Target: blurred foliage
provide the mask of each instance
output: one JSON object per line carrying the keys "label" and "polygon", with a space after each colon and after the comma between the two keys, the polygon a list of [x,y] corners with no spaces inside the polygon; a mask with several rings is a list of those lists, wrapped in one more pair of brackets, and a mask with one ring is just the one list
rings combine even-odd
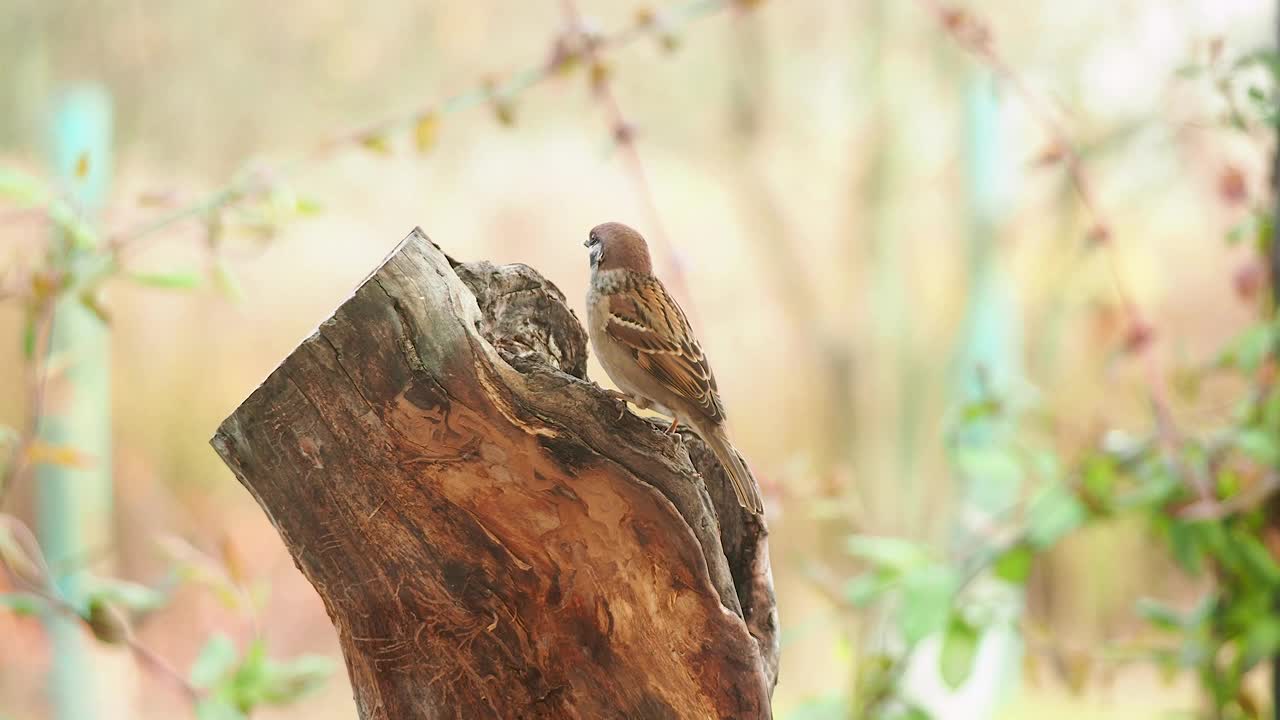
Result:
{"label": "blurred foliage", "polygon": [[[1233,397],[1230,418],[1173,428],[1158,407],[1150,426],[1126,415],[1122,391],[1091,388],[1098,350],[1045,341],[1079,375],[1013,424],[1014,397],[992,388],[949,415],[943,443],[931,443],[933,409],[924,404],[934,355],[945,355],[948,295],[934,300],[940,319],[930,326],[926,301],[949,277],[931,267],[954,259],[930,241],[951,222],[928,223],[932,190],[952,174],[945,102],[952,61],[930,24],[924,40],[907,33],[894,2],[790,6],[790,25],[771,28],[742,17],[669,75],[629,73],[623,58],[592,62],[586,49],[613,50],[646,36],[663,52],[689,45],[682,24],[726,5],[748,10],[760,2],[693,1],[667,8],[631,7],[613,34],[553,21],[538,24],[532,40],[512,32],[511,47],[547,54],[523,71],[487,78],[441,100],[417,98],[421,86],[457,86],[458,67],[480,71],[506,48],[489,24],[447,15],[426,33],[397,35],[370,12],[366,34],[319,10],[314,24],[282,22],[269,7],[242,20],[242,36],[270,35],[257,46],[228,32],[217,52],[190,53],[197,43],[163,38],[166,23],[192,28],[196,39],[242,10],[209,2],[193,9],[144,2],[136,46],[58,3],[26,2],[0,35],[23,55],[12,67],[15,84],[36,82],[40,41],[24,22],[46,16],[82,31],[57,36],[72,55],[99,45],[130,60],[103,64],[123,92],[146,86],[154,97],[122,107],[128,140],[160,158],[149,174],[171,183],[175,164],[239,170],[225,183],[197,196],[148,191],[137,194],[128,222],[89,226],[59,190],[36,174],[0,165],[0,206],[31,213],[69,235],[90,263],[43,255],[28,266],[0,268],[0,296],[23,315],[24,390],[66,361],[40,352],[48,310],[58,298],[74,298],[106,323],[116,323],[107,285],[176,290],[211,289],[236,302],[246,295],[238,249],[268,250],[294,223],[329,210],[367,225],[384,209],[355,190],[366,182],[382,195],[406,146],[442,167],[479,167],[464,213],[475,228],[499,238],[483,249],[551,264],[556,250],[536,244],[574,210],[529,190],[529,207],[504,198],[503,180],[554,187],[560,155],[520,176],[510,145],[495,143],[488,171],[476,138],[496,126],[530,131],[560,152],[562,137],[545,133],[546,112],[521,94],[544,79],[569,77],[593,94],[618,81],[643,109],[654,153],[705,164],[706,187],[669,172],[664,208],[683,208],[690,240],[671,256],[735,275],[752,249],[770,260],[758,280],[763,299],[706,289],[720,277],[704,271],[699,295],[722,316],[706,315],[713,332],[767,335],[739,355],[715,354],[719,378],[759,393],[756,417],[734,410],[743,425],[788,454],[762,461],[768,494],[784,512],[771,520],[784,628],[798,644],[815,635],[836,650],[836,663],[784,651],[780,718],[924,718],[901,692],[906,663],[923,637],[942,637],[937,673],[952,688],[970,681],[981,638],[996,618],[978,579],[989,575],[1036,596],[1084,596],[1108,576],[1176,565],[1187,578],[1164,598],[1144,597],[1124,612],[1145,624],[1131,641],[1071,642],[1072,627],[1041,628],[1036,612],[1021,620],[1032,663],[1051,667],[1064,687],[1083,693],[1121,664],[1192,679],[1217,717],[1261,717],[1267,704],[1247,678],[1280,644],[1271,610],[1278,576],[1267,511],[1277,462],[1276,324],[1267,314],[1265,263],[1249,262],[1230,280],[1237,296],[1264,311],[1211,362],[1174,373],[1175,392]],[[185,690],[202,718],[231,718],[301,697],[330,672],[315,657],[270,658],[260,615],[269,598],[266,580],[247,577],[233,547],[211,555],[176,537],[164,537],[165,577],[152,585],[99,577],[85,598],[59,597],[21,527],[4,515],[0,554],[12,577],[0,600],[9,614],[72,613],[100,642],[133,644],[134,629],[196,587],[251,628],[247,641],[202,624],[177,631],[202,637],[190,671],[158,670]],[[924,1],[979,62],[991,62],[992,26],[1017,28],[1018,58],[1073,103],[1116,101],[1100,89],[1078,87],[1099,77],[1050,66],[1088,44],[1053,27],[1073,6],[1005,3],[988,23],[971,12]],[[1115,174],[1144,184],[1142,195],[1115,181],[1097,191],[1112,208],[1143,215],[1177,172],[1156,162],[1145,175],[1128,149],[1149,138],[1157,120],[1114,112],[1129,128],[1102,133],[1084,109],[1070,121],[1081,142],[1051,131],[1029,164],[1069,186],[1083,159],[1127,165]],[[1214,40],[1205,59],[1182,70],[1183,82],[1209,85],[1250,156],[1264,156],[1277,118],[1276,56],[1271,50],[1234,55]],[[994,484],[1013,476],[1031,479],[1023,500],[998,515],[968,552],[940,552],[927,527],[895,527],[880,519],[886,506],[919,518],[950,512],[942,470]],[[1235,249],[1265,258],[1275,226],[1272,202],[1251,201],[1249,169],[1231,165],[1196,202],[1244,209],[1247,218],[1227,235]],[[1114,249],[1136,223],[1101,224],[1089,216],[1081,252],[1074,221],[1060,222],[1070,240],[1041,253],[1055,302],[1081,309],[1065,288],[1090,281],[1077,267],[1092,249]],[[0,497],[19,468],[91,462],[73,447],[39,445],[24,428],[0,427]],[[899,468],[880,468],[875,447],[895,424],[915,434],[889,451],[914,463],[919,487],[864,503],[848,488],[899,486]],[[144,241],[195,226],[196,261],[151,267],[140,258]],[[153,449],[194,431],[155,410],[187,397],[159,392],[136,416]],[[310,144],[300,135],[368,104],[387,119]],[[1135,524],[1160,541],[1129,552],[1068,547],[1099,532],[1107,543]],[[308,236],[261,282],[282,294],[317,245]],[[1061,431],[1083,415],[1074,395],[1103,396],[1109,430]],[[1118,358],[1135,358],[1164,336],[1164,326],[1124,327]],[[323,165],[343,180],[322,203],[304,192],[298,176]],[[1068,342],[1110,341],[1115,302],[1098,302],[1084,311],[1102,331],[1071,335]],[[894,302],[877,346],[857,313]],[[280,52],[296,74],[256,76],[265,48]],[[157,462],[164,483],[190,483],[177,450]],[[582,130],[581,107],[547,92],[596,153],[600,138]],[[1018,238],[1053,236],[1052,221],[1013,218]],[[726,192],[743,204],[741,228],[715,220]],[[610,148],[633,140],[638,126],[610,116]],[[241,156],[264,145],[293,159],[270,165]],[[192,534],[242,518],[208,517],[197,503]],[[995,423],[1020,428],[995,444],[973,441]],[[872,273],[896,285],[890,297],[860,291]],[[877,373],[878,354],[903,372],[896,390]],[[600,182],[598,165],[565,163],[565,172],[587,174],[583,187]],[[832,572],[796,578],[833,547]],[[779,317],[767,306],[774,293],[802,298]],[[207,393],[207,368],[197,367],[185,394]],[[753,241],[753,249],[717,240],[721,226]],[[769,369],[789,373],[773,395],[760,379]],[[813,606],[810,585],[839,612],[835,620]],[[884,617],[899,641],[867,640]],[[469,108],[487,112],[490,122],[451,121]],[[504,5],[500,13],[554,15],[552,10]],[[205,103],[175,111],[194,85]],[[904,145],[929,161],[904,170]],[[421,213],[425,194],[416,189],[400,199]],[[768,322],[801,328],[796,345]],[[157,292],[151,314],[181,302]],[[1061,568],[1066,556],[1086,558],[1084,572]],[[172,67],[158,82],[137,64]],[[809,393],[837,406],[830,423]],[[323,287],[322,311],[347,277]],[[1136,44],[1121,20],[1129,6],[1105,13]],[[824,695],[796,701],[820,682],[834,687]],[[895,392],[916,404],[895,418]],[[601,212],[600,197],[583,195],[584,212]],[[439,193],[458,177],[427,175]],[[130,530],[153,540],[148,516]],[[1155,407],[1152,389],[1124,386]],[[448,54],[454,34],[475,46]],[[31,120],[11,111],[0,129]],[[339,85],[348,106],[328,106]],[[96,160],[83,156],[76,169],[87,174]],[[737,322],[749,309],[761,327]],[[408,110],[390,100],[413,93]],[[831,676],[852,669],[845,688]],[[197,313],[172,325],[203,324]]]}
{"label": "blurred foliage", "polygon": [[[80,467],[93,462],[73,447],[51,446],[37,436],[46,413],[45,386],[60,371],[49,340],[60,302],[71,299],[107,326],[113,318],[102,298],[104,285],[116,280],[159,290],[188,291],[211,285],[232,301],[241,299],[240,283],[222,251],[227,234],[246,236],[264,245],[274,239],[286,224],[321,212],[320,203],[295,194],[288,180],[290,174],[350,146],[381,156],[393,155],[400,134],[407,134],[417,153],[429,153],[437,144],[442,115],[486,103],[501,126],[515,125],[517,95],[539,82],[585,65],[587,83],[597,93],[608,83],[603,51],[652,33],[668,48],[680,23],[739,4],[746,10],[757,4],[732,0],[691,0],[662,14],[646,9],[636,14],[631,24],[608,36],[590,28],[575,12],[555,37],[552,59],[517,73],[501,84],[488,77],[475,87],[403,118],[393,118],[356,133],[323,142],[285,167],[270,171],[250,166],[225,185],[190,203],[176,205],[165,196],[140,196],[140,206],[162,209],[153,219],[124,230],[104,231],[91,222],[86,208],[77,207],[75,191],[97,174],[99,159],[84,153],[74,159],[67,189],[14,167],[0,166],[0,205],[44,218],[67,242],[53,243],[26,267],[5,268],[0,298],[22,306],[22,356],[27,368],[28,422],[24,428],[0,427],[0,510],[14,486],[33,466]],[[0,592],[0,608],[18,616],[63,616],[77,619],[97,643],[127,646],[140,663],[179,687],[191,702],[198,720],[241,720],[263,707],[289,705],[322,686],[335,669],[331,658],[308,655],[282,660],[271,657],[257,617],[268,595],[265,584],[248,582],[233,542],[224,542],[222,558],[214,559],[178,537],[161,542],[172,566],[162,587],[151,587],[117,578],[90,577],[85,592],[70,595],[63,587],[62,576],[82,569],[49,567],[33,534],[18,516],[0,513],[0,578],[13,590]],[[133,627],[169,604],[184,581],[203,586],[254,628],[253,637],[243,652],[231,637],[217,630],[205,642],[188,673],[179,673],[137,638]],[[131,252],[146,237],[193,219],[203,227],[200,242],[208,258],[203,269],[141,270],[130,265]],[[622,146],[631,140],[619,115],[612,139]]]}
{"label": "blurred foliage", "polygon": [[[1179,569],[1204,587],[1192,608],[1182,611],[1154,598],[1141,598],[1133,610],[1150,625],[1141,638],[1123,646],[1105,648],[1060,667],[1063,683],[1080,691],[1093,663],[1150,663],[1168,678],[1187,672],[1197,680],[1207,704],[1201,717],[1223,720],[1259,720],[1272,716],[1271,699],[1260,696],[1246,681],[1252,671],[1280,656],[1280,502],[1280,321],[1276,308],[1280,295],[1237,286],[1241,299],[1258,307],[1258,319],[1226,346],[1215,361],[1186,371],[1182,379],[1193,387],[1228,375],[1246,389],[1225,425],[1175,429],[1154,387],[1152,430],[1136,436],[1115,429],[1102,434],[1097,444],[1066,458],[1025,429],[1004,446],[965,442],[968,437],[990,437],[985,430],[1008,410],[1006,399],[988,393],[962,408],[950,432],[949,456],[956,472],[993,479],[1008,476],[1036,478],[1037,485],[1024,502],[1000,515],[1000,524],[985,529],[986,542],[966,557],[936,558],[929,545],[892,537],[850,536],[846,551],[868,569],[844,583],[840,595],[853,609],[886,603],[903,645],[896,651],[865,658],[849,703],[836,697],[806,706],[793,718],[849,717],[847,705],[856,719],[929,717],[899,694],[903,665],[925,637],[942,635],[939,675],[955,690],[970,676],[981,629],[996,617],[982,595],[968,592],[971,582],[986,571],[1015,586],[1026,584],[1039,561],[1069,536],[1088,528],[1135,518],[1148,526]],[[1250,53],[1222,70],[1216,63],[1207,69],[1222,94],[1236,94],[1240,75],[1258,64],[1268,72],[1248,85],[1245,108],[1228,103],[1227,125],[1245,133],[1277,126],[1280,56],[1270,51]],[[1226,238],[1233,244],[1245,237],[1264,266],[1273,251],[1274,193]],[[1231,199],[1231,182],[1222,191]]]}
{"label": "blurred foliage", "polygon": [[209,639],[190,670],[189,679],[191,685],[205,693],[195,706],[198,720],[238,720],[245,717],[257,706],[288,704],[317,688],[332,672],[332,663],[327,657],[305,656],[281,663],[267,657],[265,646],[259,639],[241,656],[231,639],[224,635],[217,634]]}
{"label": "blurred foliage", "polygon": [[136,639],[133,628],[150,614],[167,606],[181,581],[194,581],[213,589],[226,605],[252,618],[261,602],[245,604],[240,599],[250,593],[260,596],[263,590],[248,591],[235,576],[234,566],[217,562],[178,539],[167,540],[173,565],[169,578],[158,588],[113,578],[92,578],[83,597],[66,597],[59,588],[57,574],[43,559],[33,533],[16,517],[0,514],[0,564],[17,590],[0,593],[0,608],[18,615],[62,614],[79,619],[98,642],[110,645],[127,645],[143,662],[184,688],[195,704],[196,715],[200,720],[245,718],[260,706],[289,704],[317,689],[334,671],[332,659],[311,654],[280,661],[268,655],[266,641],[258,636],[242,655],[228,636],[217,632],[209,638],[185,678],[159,659]]}

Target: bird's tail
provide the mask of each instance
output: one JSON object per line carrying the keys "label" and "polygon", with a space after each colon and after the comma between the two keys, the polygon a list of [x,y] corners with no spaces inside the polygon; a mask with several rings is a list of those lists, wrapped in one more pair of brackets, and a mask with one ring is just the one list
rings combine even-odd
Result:
{"label": "bird's tail", "polygon": [[713,425],[706,428],[705,432],[699,433],[718,459],[729,479],[740,505],[753,514],[758,515],[763,513],[763,505],[758,486],[753,476],[729,440],[723,425]]}

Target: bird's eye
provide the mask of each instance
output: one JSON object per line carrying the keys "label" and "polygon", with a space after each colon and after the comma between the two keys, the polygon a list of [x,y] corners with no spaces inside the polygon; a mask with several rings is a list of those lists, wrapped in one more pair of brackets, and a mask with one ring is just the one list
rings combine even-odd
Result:
{"label": "bird's eye", "polygon": [[589,240],[592,244],[596,244],[600,242],[598,235],[595,233],[591,233],[589,236]]}

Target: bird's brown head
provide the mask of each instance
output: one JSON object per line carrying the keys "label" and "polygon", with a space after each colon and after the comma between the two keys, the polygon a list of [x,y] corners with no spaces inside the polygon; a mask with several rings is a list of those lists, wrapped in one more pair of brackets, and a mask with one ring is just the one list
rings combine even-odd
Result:
{"label": "bird's brown head", "polygon": [[590,250],[590,260],[592,269],[597,272],[612,269],[624,269],[651,275],[652,267],[646,241],[637,231],[621,223],[609,222],[597,226],[591,230],[588,239],[584,244]]}

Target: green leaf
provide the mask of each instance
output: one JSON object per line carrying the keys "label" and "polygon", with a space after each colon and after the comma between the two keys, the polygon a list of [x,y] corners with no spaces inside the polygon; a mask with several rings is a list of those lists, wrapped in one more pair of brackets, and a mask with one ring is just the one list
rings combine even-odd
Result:
{"label": "green leaf", "polygon": [[262,694],[263,701],[268,704],[279,705],[291,703],[323,686],[336,669],[333,661],[329,658],[317,655],[304,655],[284,662],[273,662],[268,665],[268,671]]}
{"label": "green leaf", "polygon": [[37,328],[34,313],[28,312],[24,320],[22,335],[22,353],[24,360],[30,361],[34,358],[36,349],[37,339]]}
{"label": "green leaf", "polygon": [[1196,529],[1198,542],[1211,554],[1217,556],[1222,556],[1228,548],[1227,534],[1222,524],[1209,521],[1203,521],[1190,524]]}
{"label": "green leaf", "polygon": [[150,611],[164,606],[168,599],[167,595],[155,589],[136,583],[115,579],[96,579],[88,592],[91,600],[99,600],[134,611]]}
{"label": "green leaf", "polygon": [[[30,548],[20,541],[14,532],[10,522],[0,522],[0,566],[7,566],[7,570],[13,573],[19,578],[34,584],[41,584],[45,582],[43,567],[35,561],[37,556],[32,555],[39,552],[39,548]],[[11,520],[10,516],[0,515],[0,521]]]}
{"label": "green leaf", "polygon": [[118,606],[108,602],[98,595],[88,598],[87,607],[87,612],[82,616],[96,640],[105,644],[121,644],[129,638],[129,627],[127,618]]}
{"label": "green leaf", "polygon": [[100,322],[104,325],[110,325],[110,315],[100,301],[97,295],[88,291],[78,294],[78,299],[80,306],[91,313]]}
{"label": "green leaf", "polygon": [[514,103],[509,98],[495,97],[492,104],[492,108],[496,119],[501,126],[509,128],[515,125],[517,117]]}
{"label": "green leaf", "polygon": [[1132,491],[1116,497],[1113,510],[1124,511],[1139,509],[1152,509],[1165,505],[1185,489],[1185,483],[1180,476],[1171,471],[1170,465],[1162,459],[1153,459],[1141,465],[1136,473],[1137,487]]}
{"label": "green leaf", "polygon": [[297,195],[288,186],[278,185],[268,196],[261,205],[263,214],[273,222],[277,224],[283,221],[290,219],[297,215],[298,201]]}
{"label": "green leaf", "polygon": [[1154,599],[1145,597],[1138,600],[1136,606],[1136,612],[1157,628],[1169,631],[1176,631],[1184,628],[1184,621],[1181,615],[1174,609]]}
{"label": "green leaf", "polygon": [[1227,245],[1232,246],[1237,245],[1243,240],[1245,236],[1253,230],[1252,224],[1247,221],[1243,221],[1233,226],[1228,232],[1226,236]]}
{"label": "green leaf", "polygon": [[1280,53],[1270,48],[1260,48],[1244,54],[1237,59],[1233,66],[1236,70],[1253,65],[1261,65],[1269,71],[1275,80],[1280,80]]}
{"label": "green leaf", "polygon": [[968,403],[961,409],[960,424],[966,424],[973,423],[998,416],[1004,410],[998,398],[990,397],[985,397],[976,401]]}
{"label": "green leaf", "polygon": [[838,667],[852,667],[855,660],[855,651],[848,636],[843,634],[838,634],[834,639],[832,644],[831,653]]}
{"label": "green leaf", "polygon": [[0,168],[0,200],[7,200],[23,208],[41,208],[53,225],[68,236],[75,248],[91,248],[97,244],[97,236],[95,231],[71,205],[55,197],[40,180],[32,176],[9,169]]}
{"label": "green leaf", "polygon": [[1117,475],[1114,461],[1111,457],[1096,453],[1085,462],[1083,476],[1083,487],[1093,501],[1104,507],[1111,506],[1117,481]]}
{"label": "green leaf", "polygon": [[1269,587],[1280,585],[1280,569],[1258,537],[1245,531],[1232,532],[1233,543],[1243,562],[1245,570]]}
{"label": "green leaf", "polygon": [[98,246],[98,238],[96,230],[86,222],[80,214],[68,204],[55,200],[51,200],[46,209],[47,216],[59,230],[66,234],[74,248],[81,249],[90,249]]}
{"label": "green leaf", "polygon": [[996,559],[993,568],[996,576],[1010,583],[1019,584],[1025,583],[1030,574],[1034,557],[1034,551],[1029,545],[1020,543],[1002,554]]}
{"label": "green leaf", "polygon": [[1189,611],[1185,617],[1184,622],[1184,626],[1193,628],[1204,624],[1212,617],[1219,604],[1219,599],[1213,592],[1204,594],[1194,608]]}
{"label": "green leaf", "polygon": [[844,597],[856,607],[864,607],[874,601],[884,593],[892,583],[892,577],[888,577],[882,572],[867,572],[850,579],[843,588]]}
{"label": "green leaf", "polygon": [[240,711],[248,713],[262,704],[287,704],[320,687],[333,671],[333,664],[325,657],[309,655],[282,662],[267,657],[265,644],[260,639],[251,645],[240,665],[224,686],[226,694]]}
{"label": "green leaf", "polygon": [[984,482],[997,477],[1004,486],[1018,481],[1024,474],[1018,458],[1006,448],[986,444],[961,447],[955,453],[955,462],[960,472],[969,477],[982,478]]}
{"label": "green leaf", "polygon": [[900,572],[928,563],[928,554],[921,546],[913,542],[898,538],[861,535],[847,537],[846,549],[853,556],[862,558],[878,567]]}
{"label": "green leaf", "polygon": [[127,276],[136,283],[145,286],[169,289],[190,289],[199,287],[202,281],[200,274],[188,271],[175,271],[159,273],[132,272]]}
{"label": "green leaf", "polygon": [[246,720],[246,715],[239,711],[229,699],[219,696],[212,696],[201,699],[196,705],[196,714],[197,720]]}
{"label": "green leaf", "polygon": [[1060,482],[1063,475],[1062,461],[1054,451],[1042,449],[1038,451],[1029,451],[1029,456],[1027,462],[1033,474],[1044,483]]}
{"label": "green leaf", "polygon": [[173,563],[173,572],[179,581],[196,583],[211,590],[216,598],[231,610],[239,611],[244,609],[244,601],[242,589],[229,577],[227,569],[222,562],[216,560],[199,550],[180,538],[170,536],[162,538],[160,543],[162,550]]}
{"label": "green leaf", "polygon": [[[871,651],[863,655],[854,666],[855,673],[853,699],[859,709],[874,707],[891,693],[893,692],[900,675],[900,661],[887,653]],[[864,713],[857,717],[867,717]]]}
{"label": "green leaf", "polygon": [[49,200],[49,192],[45,184],[37,177],[24,173],[12,168],[0,168],[0,198],[23,207],[32,207],[46,204]]}
{"label": "green leaf", "polygon": [[1236,438],[1236,446],[1247,455],[1261,464],[1268,466],[1280,465],[1280,440],[1275,434],[1256,428],[1251,428],[1240,433]]}
{"label": "green leaf", "polygon": [[1252,665],[1266,658],[1273,657],[1280,648],[1280,618],[1268,616],[1257,617],[1255,622],[1251,623],[1245,635],[1245,653],[1247,665]]}
{"label": "green leaf", "polygon": [[1270,352],[1276,340],[1275,324],[1265,323],[1252,326],[1233,339],[1218,360],[1218,364],[1223,367],[1234,367],[1247,372],[1255,372]]}
{"label": "green leaf", "polygon": [[912,645],[944,628],[949,618],[952,600],[959,581],[954,571],[942,565],[930,565],[911,572],[903,578],[902,591],[902,607],[898,620],[900,629],[907,642]]}
{"label": "green leaf", "polygon": [[427,112],[418,117],[415,121],[413,130],[415,147],[421,154],[429,151],[436,145],[440,123],[438,114],[434,112]]}
{"label": "green leaf", "polygon": [[211,688],[230,671],[238,657],[238,652],[233,641],[225,634],[217,633],[207,641],[190,670],[189,680],[196,688]]}
{"label": "green leaf", "polygon": [[1264,254],[1266,254],[1275,232],[1275,219],[1270,209],[1255,211],[1255,217],[1256,231],[1254,235],[1255,247]]}
{"label": "green leaf", "polygon": [[1078,498],[1064,484],[1054,484],[1042,489],[1031,502],[1028,511],[1028,521],[1027,534],[1029,544],[1036,549],[1043,549],[1051,546],[1063,537],[1081,526],[1087,520],[1087,511]]}
{"label": "green leaf", "polygon": [[831,695],[822,697],[808,699],[800,703],[785,716],[787,720],[848,720],[850,703],[846,697],[839,695]]}
{"label": "green leaf", "polygon": [[1019,457],[1008,448],[983,443],[959,447],[954,451],[952,457],[957,470],[970,484],[971,492],[976,494],[969,500],[979,507],[1004,507],[1018,496],[1019,490],[1023,485],[1026,472]]}
{"label": "green leaf", "polygon": [[225,259],[219,257],[215,262],[213,270],[213,280],[216,287],[227,299],[234,303],[238,303],[244,300],[244,293],[237,276]]}
{"label": "green leaf", "polygon": [[251,644],[229,685],[230,691],[237,700],[238,707],[247,712],[261,702],[262,688],[269,672],[265,641],[258,639]]}
{"label": "green leaf", "polygon": [[392,153],[392,149],[388,138],[382,135],[375,133],[369,133],[359,139],[360,145],[371,152],[381,155],[388,155]]}
{"label": "green leaf", "polygon": [[1280,434],[1280,383],[1275,383],[1269,395],[1263,403],[1260,424],[1261,427],[1274,434]]}
{"label": "green leaf", "polygon": [[940,657],[941,675],[947,686],[953,690],[958,689],[970,676],[979,641],[978,630],[961,618],[953,616],[948,624],[944,638]]}
{"label": "green leaf", "polygon": [[295,206],[295,212],[300,216],[314,216],[323,212],[323,205],[318,201],[314,199],[305,197],[298,197]]}
{"label": "green leaf", "polygon": [[8,593],[0,593],[0,607],[20,616],[35,615],[40,613],[45,607],[45,601],[38,596],[23,592],[12,592]]}
{"label": "green leaf", "polygon": [[1203,563],[1201,547],[1198,541],[1199,531],[1196,523],[1188,523],[1175,520],[1169,523],[1168,529],[1170,548],[1174,558],[1185,571],[1192,575],[1197,575],[1203,571]]}

